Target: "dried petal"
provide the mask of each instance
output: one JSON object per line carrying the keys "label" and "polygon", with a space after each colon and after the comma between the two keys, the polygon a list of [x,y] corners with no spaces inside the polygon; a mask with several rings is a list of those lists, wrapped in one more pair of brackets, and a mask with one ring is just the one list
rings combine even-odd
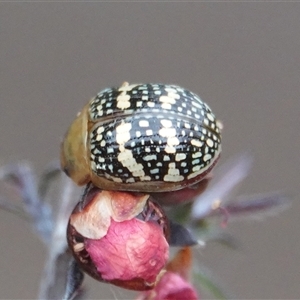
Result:
{"label": "dried petal", "polygon": [[87,238],[96,239],[100,239],[106,234],[108,229],[110,225],[112,211],[111,204],[111,198],[109,192],[102,191],[91,201],[83,208],[72,214],[70,218],[70,224],[75,228],[78,233]]}
{"label": "dried petal", "polygon": [[115,192],[111,191],[106,193],[110,193],[112,201],[111,200],[112,212],[112,216],[114,220],[118,221],[122,221],[131,219],[136,216],[143,211],[144,208],[147,200],[148,200],[149,196],[148,194],[127,193],[123,192]]}
{"label": "dried petal", "polygon": [[[88,187],[87,193],[91,192],[93,196],[83,208],[80,208],[78,212],[74,212],[71,217],[70,220],[71,225],[83,236],[91,239],[100,239],[106,234],[110,225],[111,217],[117,221],[121,221],[131,219],[141,213],[149,196],[144,194],[135,194],[122,192],[102,191],[99,188],[97,193],[95,192],[95,188]],[[90,194],[85,194],[85,198],[89,198]]]}

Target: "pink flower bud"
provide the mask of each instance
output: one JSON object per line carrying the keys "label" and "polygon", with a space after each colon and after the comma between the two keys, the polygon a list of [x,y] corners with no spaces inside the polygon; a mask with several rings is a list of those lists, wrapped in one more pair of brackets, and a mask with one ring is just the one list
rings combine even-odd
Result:
{"label": "pink flower bud", "polygon": [[167,263],[169,253],[168,236],[168,223],[161,208],[149,199],[149,195],[124,192],[102,191],[94,187],[88,187],[81,202],[76,206],[70,218],[68,226],[68,243],[79,265],[91,276],[98,280],[108,282],[126,288],[136,290],[145,290],[153,288],[157,281],[158,276]]}
{"label": "pink flower bud", "polygon": [[197,293],[195,288],[178,274],[167,271],[161,278],[153,290],[145,292],[136,300],[199,300]]}
{"label": "pink flower bud", "polygon": [[164,236],[160,227],[156,224],[152,222],[145,222],[135,218],[130,220],[122,222],[116,222],[112,220],[107,234],[101,239],[98,240],[86,239],[86,249],[90,256],[98,271],[101,275],[103,279],[109,281],[117,279],[126,281],[136,278],[141,278],[150,286],[155,283],[157,275],[165,265],[168,258],[168,244]]}

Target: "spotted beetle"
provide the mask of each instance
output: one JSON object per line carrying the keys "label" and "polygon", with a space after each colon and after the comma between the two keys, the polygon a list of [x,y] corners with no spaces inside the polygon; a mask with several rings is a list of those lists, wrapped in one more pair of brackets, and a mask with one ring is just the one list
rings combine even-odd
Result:
{"label": "spotted beetle", "polygon": [[89,102],[77,116],[66,134],[61,147],[61,164],[63,169],[77,184],[82,185],[91,182],[102,189],[145,192],[149,193],[173,191],[179,190],[198,182],[212,169],[219,157],[221,150],[221,126],[208,106],[194,93],[176,85],[160,84],[130,84],[126,82],[118,88],[108,88],[101,91]]}

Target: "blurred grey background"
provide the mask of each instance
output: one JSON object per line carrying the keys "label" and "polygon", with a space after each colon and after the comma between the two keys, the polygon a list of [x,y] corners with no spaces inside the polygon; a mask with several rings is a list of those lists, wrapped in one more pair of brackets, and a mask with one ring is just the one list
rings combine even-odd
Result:
{"label": "blurred grey background", "polygon": [[[235,2],[169,3],[144,3],[138,2],[116,3],[62,3],[33,2],[29,3],[0,3],[1,44],[0,49],[0,164],[26,159],[31,161],[39,174],[49,162],[59,157],[59,145],[63,135],[75,115],[90,98],[105,87],[119,85],[124,81],[135,82],[158,82],[179,84],[195,92],[210,105],[217,116],[224,122],[222,163],[233,156],[245,151],[252,153],[255,159],[251,174],[239,190],[240,195],[281,190],[291,197],[293,206],[276,217],[271,217],[261,222],[231,223],[229,229],[242,245],[238,251],[232,251],[213,243],[198,251],[200,261],[210,270],[229,292],[239,299],[295,299],[300,297],[299,181],[300,161],[300,64],[300,3],[239,3]],[[36,297],[46,252],[39,240],[32,234],[30,226],[25,222],[10,214],[0,211],[0,299],[31,299]],[[134,294],[87,279],[90,299],[132,299]]]}

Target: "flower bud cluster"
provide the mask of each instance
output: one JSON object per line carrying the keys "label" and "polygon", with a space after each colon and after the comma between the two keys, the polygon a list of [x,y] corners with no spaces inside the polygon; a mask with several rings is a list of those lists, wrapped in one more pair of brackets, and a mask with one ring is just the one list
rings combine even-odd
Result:
{"label": "flower bud cluster", "polygon": [[[88,274],[99,281],[109,283],[124,288],[139,291],[145,291],[141,295],[142,299],[179,299],[178,295],[183,299],[197,299],[196,291],[189,282],[187,276],[179,275],[183,268],[185,272],[191,268],[181,263],[179,268],[175,271],[169,268],[169,247],[175,245],[187,246],[194,242],[187,236],[188,232],[169,221],[161,205],[178,205],[178,198],[187,199],[203,191],[207,184],[205,179],[202,186],[198,183],[194,189],[187,188],[182,190],[176,196],[176,192],[149,194],[133,192],[102,190],[91,183],[87,185],[81,200],[74,209],[69,219],[67,230],[67,237],[69,246],[79,266]],[[183,262],[187,260],[186,256],[181,255]]]}

